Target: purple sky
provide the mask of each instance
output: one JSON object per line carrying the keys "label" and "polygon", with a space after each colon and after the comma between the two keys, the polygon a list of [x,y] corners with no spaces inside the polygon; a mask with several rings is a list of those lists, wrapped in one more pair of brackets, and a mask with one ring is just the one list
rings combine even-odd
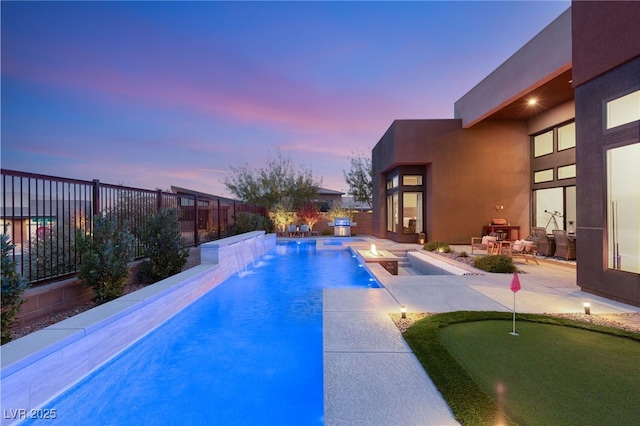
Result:
{"label": "purple sky", "polygon": [[367,2],[1,2],[2,35],[1,106],[2,168],[153,189],[175,185],[217,195],[229,195],[221,182],[232,166],[259,167],[265,158],[281,154],[311,170],[325,188],[347,191],[342,172],[350,168],[349,156],[370,151],[394,119],[453,118],[453,103],[569,7],[570,1]]}

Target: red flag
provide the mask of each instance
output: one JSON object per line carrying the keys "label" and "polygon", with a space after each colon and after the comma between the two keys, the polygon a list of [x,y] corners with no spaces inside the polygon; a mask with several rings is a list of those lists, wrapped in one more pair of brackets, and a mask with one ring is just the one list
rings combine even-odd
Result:
{"label": "red flag", "polygon": [[520,282],[518,277],[517,272],[514,272],[513,278],[511,284],[511,289],[514,293],[518,292],[521,288]]}

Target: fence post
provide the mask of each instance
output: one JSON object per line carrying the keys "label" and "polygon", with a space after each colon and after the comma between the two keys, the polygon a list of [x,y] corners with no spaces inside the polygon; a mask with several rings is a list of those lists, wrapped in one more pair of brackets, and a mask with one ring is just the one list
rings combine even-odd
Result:
{"label": "fence post", "polygon": [[[92,192],[93,190],[92,199],[92,217],[100,213],[101,209],[100,205],[101,201],[100,196],[100,183],[99,179],[93,179],[93,183]],[[93,230],[91,227],[91,232],[93,232]]]}
{"label": "fence post", "polygon": [[222,238],[221,237],[221,229],[220,231],[221,223],[220,204],[220,200],[218,197],[217,202],[217,229],[218,239]]}
{"label": "fence post", "polygon": [[163,206],[162,191],[163,190],[158,189],[157,192],[157,201],[156,199],[157,213],[158,211],[159,213]]}
{"label": "fence post", "polygon": [[194,233],[194,246],[198,246],[199,242],[198,233],[198,217],[199,213],[198,208],[199,199],[198,201],[198,196],[197,193],[194,197],[194,225],[193,229]]}

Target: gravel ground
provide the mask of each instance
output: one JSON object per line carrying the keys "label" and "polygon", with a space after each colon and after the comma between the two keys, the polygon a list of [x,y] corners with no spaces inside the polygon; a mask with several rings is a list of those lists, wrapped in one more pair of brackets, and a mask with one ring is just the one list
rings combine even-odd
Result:
{"label": "gravel ground", "polygon": [[[587,322],[604,326],[612,327],[634,332],[640,333],[640,313],[635,313],[612,314],[596,315],[587,315],[583,313],[564,313],[560,314],[554,313],[545,313],[545,315]],[[402,333],[415,322],[432,314],[428,313],[407,313],[405,319],[401,318],[401,314],[390,314],[391,319]]]}
{"label": "gravel ground", "polygon": [[458,252],[443,253],[433,252],[447,258],[448,258],[465,264],[473,267],[474,257],[468,255],[465,257],[460,256]]}

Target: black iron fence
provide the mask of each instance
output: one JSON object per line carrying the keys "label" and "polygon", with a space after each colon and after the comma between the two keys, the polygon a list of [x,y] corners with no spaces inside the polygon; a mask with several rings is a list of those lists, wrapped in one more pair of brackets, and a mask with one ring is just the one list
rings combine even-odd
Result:
{"label": "black iron fence", "polygon": [[[127,222],[134,233],[142,224],[145,218],[163,208],[177,209],[180,229],[185,247],[196,246],[201,243],[227,237],[233,233],[233,218],[235,214],[244,211],[266,215],[266,209],[226,198],[177,188],[172,192],[142,189],[102,183],[98,180],[88,181],[49,176],[2,169],[2,193],[0,197],[0,224],[9,236],[14,246],[12,254],[18,263],[18,271],[34,285],[69,276],[76,272],[79,256],[75,242],[76,232],[91,233],[91,218],[97,213],[114,213]],[[144,256],[139,242],[136,247],[136,259]]]}

